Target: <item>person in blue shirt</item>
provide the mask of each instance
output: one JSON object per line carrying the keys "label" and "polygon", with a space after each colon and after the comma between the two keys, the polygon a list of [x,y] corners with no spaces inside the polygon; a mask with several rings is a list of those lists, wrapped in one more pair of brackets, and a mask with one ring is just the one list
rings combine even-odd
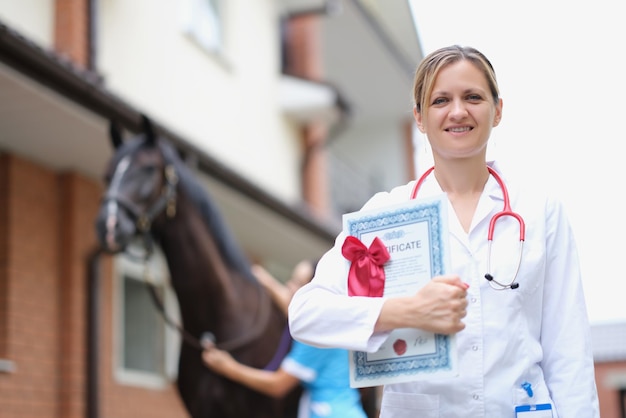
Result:
{"label": "person in blue shirt", "polygon": [[[299,405],[298,418],[367,418],[362,404],[359,390],[349,386],[349,366],[347,350],[336,348],[317,348],[294,340],[291,349],[276,371],[262,370],[242,364],[235,359],[227,352],[211,346],[203,351],[203,360],[210,369],[230,379],[267,395],[279,398],[284,396],[297,386],[301,384],[304,389]],[[306,259],[295,266],[291,278],[285,285],[274,278],[269,272],[259,265],[255,265],[251,268],[255,276],[285,313],[295,291],[310,281],[315,269],[315,263]]]}

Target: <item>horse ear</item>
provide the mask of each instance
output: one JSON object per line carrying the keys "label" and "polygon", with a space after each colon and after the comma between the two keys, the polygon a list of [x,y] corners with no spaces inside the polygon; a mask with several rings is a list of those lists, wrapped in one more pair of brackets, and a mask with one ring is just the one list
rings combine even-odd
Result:
{"label": "horse ear", "polygon": [[156,138],[152,123],[151,121],[146,115],[142,114],[141,117],[143,130],[146,136],[146,139],[148,143],[153,144],[155,143]]}
{"label": "horse ear", "polygon": [[110,123],[109,130],[110,138],[115,149],[116,148],[117,149],[122,143],[123,142],[121,133],[118,124],[113,120],[111,120]]}

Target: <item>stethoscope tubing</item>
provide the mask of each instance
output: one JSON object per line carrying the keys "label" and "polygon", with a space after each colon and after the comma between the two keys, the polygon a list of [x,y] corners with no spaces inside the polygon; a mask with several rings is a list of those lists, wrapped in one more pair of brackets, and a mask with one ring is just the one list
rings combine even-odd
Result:
{"label": "stethoscope tubing", "polygon": [[[487,169],[497,182],[503,194],[503,209],[492,216],[490,220],[487,237],[488,245],[487,268],[489,272],[485,276],[491,287],[497,290],[512,289],[518,288],[519,284],[515,282],[520,269],[523,250],[523,246],[525,239],[525,223],[521,215],[512,211],[509,197],[508,190],[501,177],[492,167],[487,166]],[[515,218],[519,224],[519,241],[520,241],[518,262],[513,278],[508,284],[502,283],[494,279],[490,273],[491,269],[491,252],[496,222],[501,218],[507,216]],[[434,166],[424,172],[418,180],[413,188],[411,195],[411,199],[415,199],[420,188],[427,177],[435,170]]]}
{"label": "stethoscope tubing", "polygon": [[517,213],[512,211],[509,197],[508,190],[499,174],[491,167],[487,166],[487,168],[490,173],[498,183],[501,189],[503,196],[503,210],[497,213],[491,218],[488,233],[488,241],[492,241],[494,236],[495,224],[498,219],[504,216],[510,216],[514,218],[519,222],[520,228],[519,238],[521,242],[525,241],[525,223],[522,217]]}

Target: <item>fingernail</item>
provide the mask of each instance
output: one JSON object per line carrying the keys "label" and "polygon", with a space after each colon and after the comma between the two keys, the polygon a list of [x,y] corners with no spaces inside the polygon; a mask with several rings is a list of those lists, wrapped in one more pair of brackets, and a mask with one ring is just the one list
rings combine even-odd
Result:
{"label": "fingernail", "polygon": [[466,290],[467,289],[470,287],[469,283],[463,282],[463,284]]}

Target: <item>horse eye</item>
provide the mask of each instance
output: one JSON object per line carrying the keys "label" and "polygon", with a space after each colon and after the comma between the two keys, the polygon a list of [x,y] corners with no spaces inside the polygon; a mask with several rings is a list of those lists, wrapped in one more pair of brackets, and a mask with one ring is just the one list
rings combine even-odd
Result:
{"label": "horse eye", "polygon": [[144,174],[152,175],[155,171],[156,173],[157,168],[156,166],[145,166],[141,169],[146,173]]}

